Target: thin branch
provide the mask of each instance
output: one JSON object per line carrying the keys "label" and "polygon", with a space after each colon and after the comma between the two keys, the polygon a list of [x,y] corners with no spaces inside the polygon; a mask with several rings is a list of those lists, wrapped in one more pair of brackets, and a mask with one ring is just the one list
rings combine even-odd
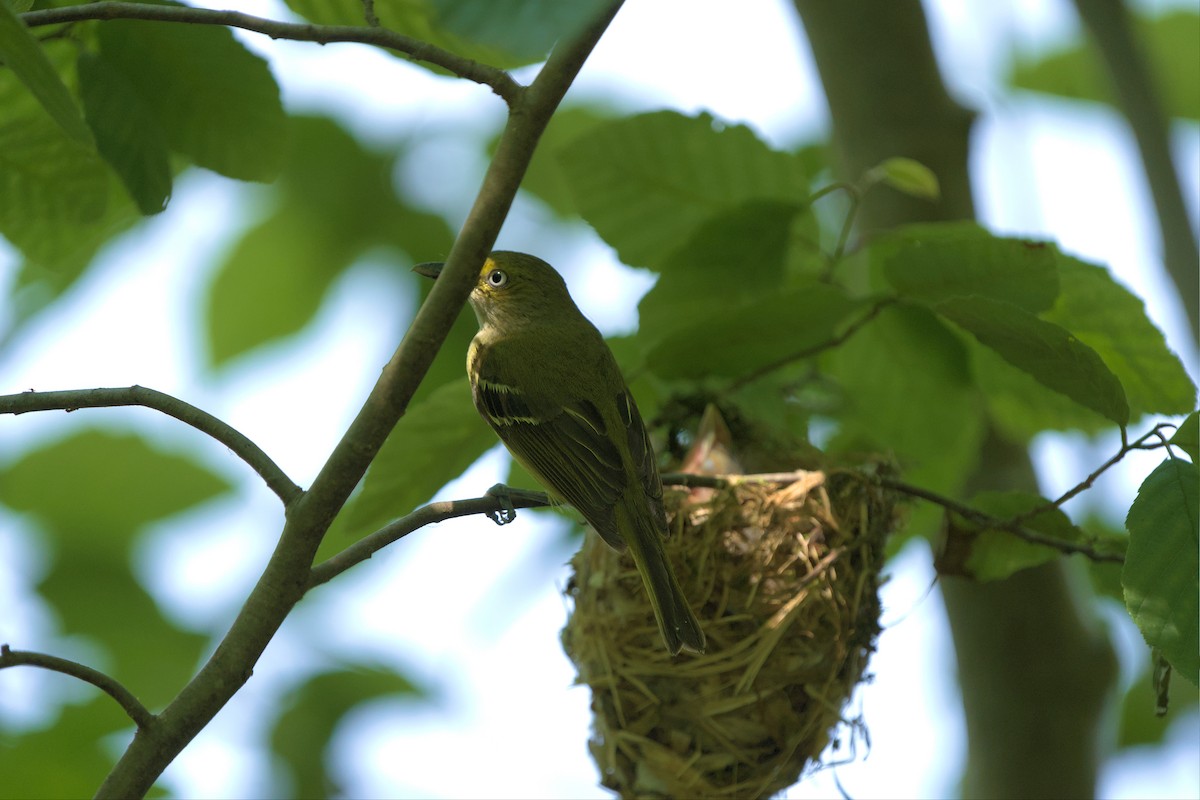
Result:
{"label": "thin branch", "polygon": [[1117,105],[1128,120],[1142,160],[1144,173],[1157,214],[1165,267],[1188,317],[1194,342],[1200,326],[1200,278],[1197,271],[1198,245],[1180,183],[1180,172],[1173,161],[1169,122],[1160,98],[1159,85],[1143,44],[1137,41],[1131,13],[1126,3],[1119,0],[1074,0],[1075,7],[1094,40],[1111,79]]}
{"label": "thin branch", "polygon": [[146,735],[136,736],[97,792],[97,798],[143,797],[162,772],[249,679],[258,659],[309,585],[314,557],[329,527],[404,412],[467,299],[481,263],[494,244],[541,135],[562,98],[622,3],[614,2],[573,40],[558,43],[532,83],[525,90],[512,93],[512,108],[475,201],[446,260],[444,269],[360,410],[309,488],[289,509],[277,546],[251,593],[212,656],[158,717],[158,723]]}
{"label": "thin branch", "polygon": [[898,492],[933,503],[966,519],[982,528],[1007,532],[1029,543],[1043,545],[1067,554],[1080,554],[1096,562],[1124,563],[1124,557],[1119,554],[1100,552],[1090,545],[1073,542],[1046,535],[1026,527],[1013,519],[1001,519],[925,489],[897,480],[882,476],[868,476],[848,471],[848,474]]}
{"label": "thin branch", "polygon": [[722,395],[728,395],[765,376],[792,363],[806,359],[843,344],[863,327],[874,319],[886,308],[898,302],[897,297],[886,297],[876,303],[861,317],[852,323],[841,333],[828,339],[767,364],[741,376],[733,381],[722,391]]}
{"label": "thin branch", "polygon": [[146,730],[156,722],[156,717],[127,689],[115,679],[94,669],[66,659],[37,652],[11,650],[8,644],[0,645],[0,669],[17,666],[30,666],[69,675],[92,685],[109,695],[121,706],[140,730]]}
{"label": "thin branch", "polygon": [[102,1],[26,12],[18,16],[29,27],[93,20],[136,20],[220,26],[244,29],[278,39],[319,43],[357,43],[370,45],[406,54],[415,60],[426,62],[445,69],[460,77],[489,87],[512,107],[524,88],[503,70],[461,56],[431,44],[383,27],[369,26],[341,26],[282,22],[233,11],[103,0]]}
{"label": "thin branch", "polygon": [[149,388],[135,385],[130,387],[106,388],[44,392],[29,391],[11,395],[0,395],[0,414],[21,414],[35,411],[62,410],[69,412],[82,408],[140,406],[156,410],[181,421],[222,443],[258,473],[270,489],[279,496],[286,508],[304,493],[260,447],[243,434],[218,418],[177,398]]}
{"label": "thin branch", "polygon": [[[1121,427],[1122,444],[1117,453],[1102,464],[1082,481],[1064,493],[1058,498],[1048,503],[1023,513],[1013,518],[1013,522],[1019,525],[1045,512],[1059,508],[1068,501],[1091,487],[1103,473],[1118,463],[1130,452],[1134,450],[1157,449],[1166,445],[1165,439],[1162,434],[1163,430],[1175,427],[1173,423],[1160,423],[1147,433],[1133,442],[1128,441],[1126,428]],[[1159,439],[1159,444],[1148,446],[1144,443],[1152,439]]]}
{"label": "thin branch", "polygon": [[512,497],[507,502],[493,495],[474,498],[430,503],[372,533],[313,568],[308,581],[308,589],[325,583],[352,567],[369,559],[378,551],[424,526],[454,518],[479,514],[486,514],[501,524],[499,517],[519,508],[540,508],[551,506],[549,498],[529,496]]}

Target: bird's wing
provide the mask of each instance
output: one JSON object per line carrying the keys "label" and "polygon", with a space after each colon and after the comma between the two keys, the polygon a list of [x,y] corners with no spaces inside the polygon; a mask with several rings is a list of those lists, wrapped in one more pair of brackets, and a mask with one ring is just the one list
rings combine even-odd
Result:
{"label": "bird's wing", "polygon": [[610,546],[621,550],[626,546],[616,526],[613,509],[627,485],[622,458],[599,409],[590,400],[575,400],[563,405],[530,395],[514,387],[491,380],[481,373],[473,384],[474,404],[518,461],[553,494],[575,507]]}

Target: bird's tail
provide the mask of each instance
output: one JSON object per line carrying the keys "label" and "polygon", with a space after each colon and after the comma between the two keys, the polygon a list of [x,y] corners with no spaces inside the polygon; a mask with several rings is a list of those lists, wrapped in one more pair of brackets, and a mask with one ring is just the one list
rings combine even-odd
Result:
{"label": "bird's tail", "polygon": [[688,603],[664,552],[662,535],[650,516],[641,509],[632,510],[622,501],[615,509],[618,529],[627,543],[646,589],[665,644],[673,656],[685,648],[697,654],[705,651],[705,636]]}

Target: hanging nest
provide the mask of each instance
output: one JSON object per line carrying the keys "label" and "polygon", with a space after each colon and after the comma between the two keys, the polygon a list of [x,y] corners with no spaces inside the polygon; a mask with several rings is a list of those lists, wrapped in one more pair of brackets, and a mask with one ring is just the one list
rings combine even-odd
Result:
{"label": "hanging nest", "polygon": [[844,473],[798,472],[793,483],[743,481],[723,489],[667,493],[672,530],[665,551],[708,637],[705,655],[669,657],[663,645],[639,576],[629,555],[617,553],[591,534],[573,560],[574,578],[567,590],[575,605],[563,634],[564,649],[577,667],[580,682],[591,686],[594,727],[590,748],[605,785],[623,797],[767,797],[792,785],[816,761],[841,721],[841,710],[863,675],[879,629],[878,587],[884,540],[895,524],[892,498],[860,477]]}

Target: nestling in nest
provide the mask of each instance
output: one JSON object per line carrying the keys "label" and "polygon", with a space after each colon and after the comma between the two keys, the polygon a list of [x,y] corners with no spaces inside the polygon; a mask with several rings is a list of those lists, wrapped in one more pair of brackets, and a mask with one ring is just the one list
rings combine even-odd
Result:
{"label": "nestling in nest", "polygon": [[708,637],[706,654],[671,658],[665,653],[639,576],[630,558],[609,548],[598,536],[588,536],[572,562],[574,610],[563,633],[564,647],[593,694],[594,729],[590,747],[605,785],[623,797],[767,797],[793,784],[820,755],[841,720],[841,709],[863,675],[879,629],[878,586],[884,539],[895,523],[891,499],[866,481],[846,473],[797,472],[792,483],[743,481],[698,499],[681,490],[666,492],[672,529],[666,552]]}

